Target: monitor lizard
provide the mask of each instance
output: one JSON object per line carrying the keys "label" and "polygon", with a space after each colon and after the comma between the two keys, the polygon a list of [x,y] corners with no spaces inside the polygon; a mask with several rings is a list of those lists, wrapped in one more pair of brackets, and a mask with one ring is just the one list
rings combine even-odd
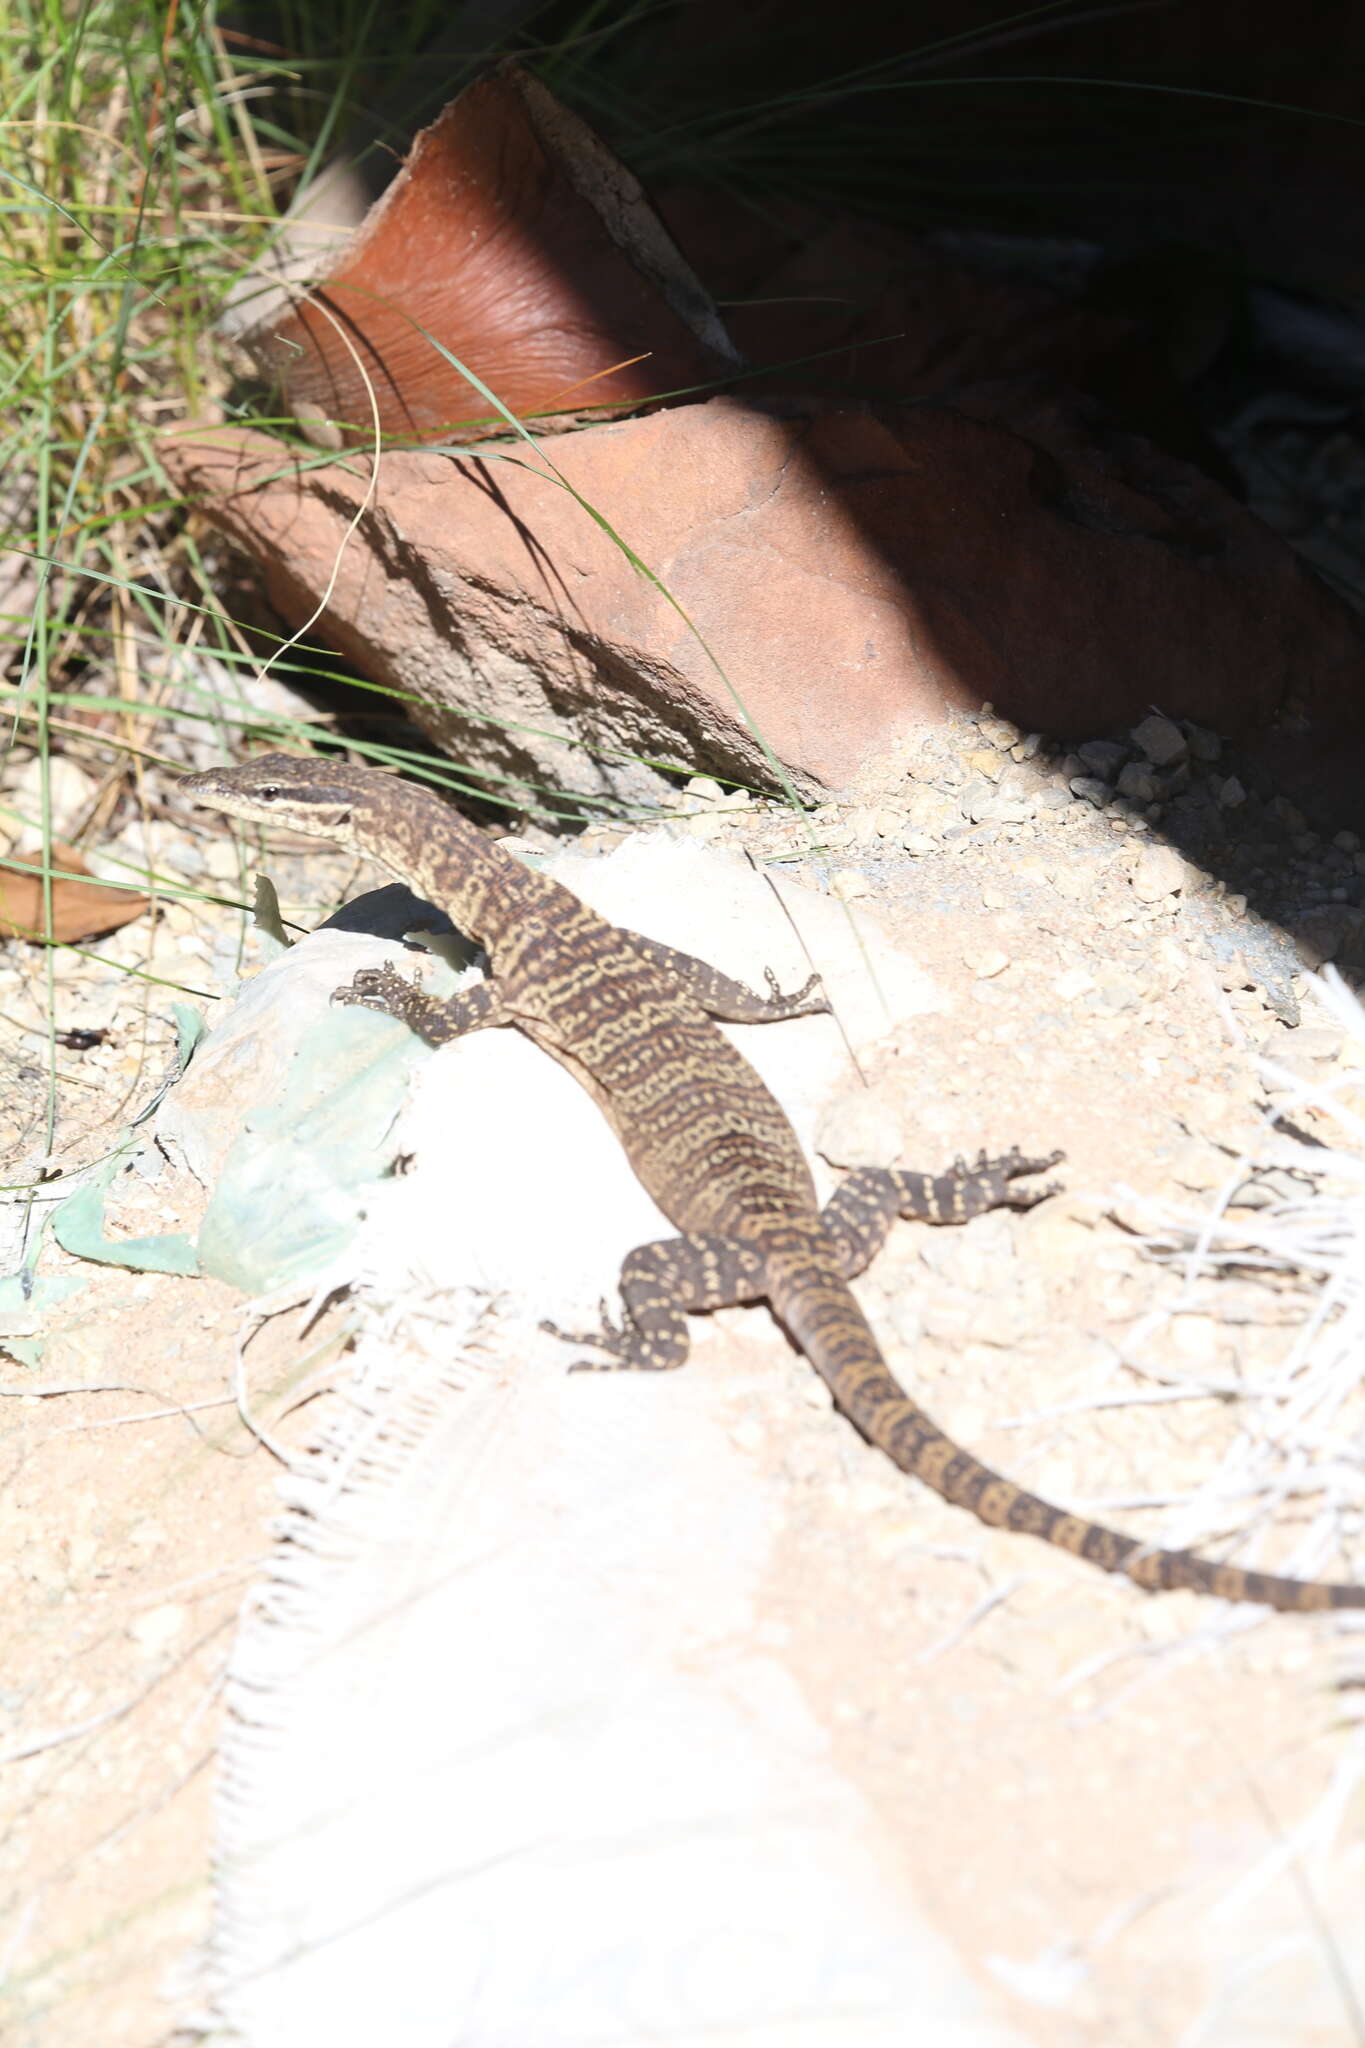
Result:
{"label": "monitor lizard", "polygon": [[595,1344],[612,1366],[661,1370],[684,1364],[689,1346],[685,1314],[765,1299],[856,1428],[899,1467],[987,1524],[1039,1537],[1151,1592],[1178,1587],[1289,1611],[1365,1606],[1365,1585],[1297,1581],[1150,1545],[1053,1506],[994,1472],[951,1440],[895,1381],[848,1284],[874,1257],[895,1218],[957,1223],[1002,1205],[1025,1210],[1057,1189],[1017,1184],[1052,1167],[1062,1155],[958,1161],[943,1175],[866,1168],[851,1173],[821,1210],[800,1142],[777,1101],[712,1020],[762,1023],[828,1011],[816,977],[785,995],[769,970],[766,998],[687,955],[606,922],[560,884],[511,857],[430,790],[373,768],[274,754],[182,778],[184,792],[215,810],[343,843],[375,859],[485,948],[488,977],[446,1001],[434,1000],[389,967],[362,971],[333,998],[398,1017],[433,1046],[485,1027],[512,1024],[564,1065],[599,1103],[644,1187],[682,1235],[632,1250],[621,1268],[622,1323],[571,1341]]}

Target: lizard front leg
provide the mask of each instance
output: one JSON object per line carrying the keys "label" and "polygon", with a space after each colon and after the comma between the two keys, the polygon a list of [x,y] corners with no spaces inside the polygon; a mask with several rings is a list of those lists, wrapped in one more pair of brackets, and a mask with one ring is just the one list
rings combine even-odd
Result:
{"label": "lizard front leg", "polygon": [[959,1158],[947,1173],[937,1176],[916,1172],[867,1168],[856,1171],[838,1188],[821,1213],[821,1225],[834,1244],[841,1272],[846,1279],[862,1271],[882,1246],[892,1221],[899,1218],[937,1223],[959,1223],[997,1207],[1029,1208],[1060,1190],[1056,1182],[1026,1189],[1013,1185],[1018,1179],[1045,1171],[1064,1157],[1060,1150],[1044,1158],[1028,1158],[1017,1149],[991,1160],[982,1152],[973,1164]]}
{"label": "lizard front leg", "polygon": [[608,1355],[602,1360],[578,1360],[570,1370],[666,1370],[684,1365],[690,1351],[685,1315],[761,1299],[766,1289],[761,1257],[755,1249],[723,1236],[694,1235],[651,1243],[634,1249],[623,1262],[619,1285],[625,1313],[621,1327],[612,1324],[602,1303],[603,1326],[593,1333],[569,1333],[546,1321],[541,1327],[569,1342],[590,1344]]}
{"label": "lizard front leg", "polygon": [[830,1007],[818,974],[812,974],[798,991],[784,994],[770,968],[765,971],[769,994],[762,996],[698,958],[635,933],[629,934],[632,943],[652,964],[668,972],[707,1014],[721,1021],[740,1023],[782,1021],[797,1017],[829,1013]]}
{"label": "lizard front leg", "polygon": [[438,1046],[472,1031],[510,1023],[495,984],[485,979],[446,999],[436,999],[402,976],[391,963],[380,967],[359,970],[350,984],[333,992],[332,1001],[337,1004],[362,1006],[399,1019],[431,1046]]}

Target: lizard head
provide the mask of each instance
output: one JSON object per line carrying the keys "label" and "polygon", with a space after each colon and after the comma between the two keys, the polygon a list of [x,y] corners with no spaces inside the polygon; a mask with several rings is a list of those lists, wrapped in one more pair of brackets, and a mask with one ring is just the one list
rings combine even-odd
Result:
{"label": "lizard head", "polygon": [[349,843],[355,810],[366,801],[367,784],[376,777],[376,771],[357,770],[325,758],[266,754],[234,766],[211,769],[181,777],[179,787],[196,802],[222,812],[264,823],[273,822],[310,835]]}

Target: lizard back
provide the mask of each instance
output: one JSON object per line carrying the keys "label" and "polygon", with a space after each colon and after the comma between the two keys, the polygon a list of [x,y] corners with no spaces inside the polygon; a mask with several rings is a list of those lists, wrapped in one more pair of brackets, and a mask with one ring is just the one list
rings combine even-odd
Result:
{"label": "lizard back", "polygon": [[561,886],[537,875],[536,908],[528,913],[521,903],[519,871],[491,882],[485,897],[483,938],[506,1012],[522,1031],[573,1072],[598,1103],[626,1150],[633,1170],[669,1220],[683,1232],[746,1236],[766,1220],[814,1212],[817,1198],[807,1162],[785,1113],[753,1069],[687,992],[642,954],[633,935],[610,924]]}

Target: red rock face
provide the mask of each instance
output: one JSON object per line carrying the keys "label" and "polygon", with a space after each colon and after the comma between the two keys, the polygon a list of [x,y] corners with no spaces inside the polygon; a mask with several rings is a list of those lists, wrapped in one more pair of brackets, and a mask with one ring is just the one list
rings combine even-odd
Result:
{"label": "red rock face", "polygon": [[840,788],[866,773],[914,728],[987,700],[1025,728],[1081,737],[1133,722],[1154,706],[1232,735],[1266,732],[1277,769],[1292,735],[1304,782],[1357,782],[1365,745],[1360,624],[1203,470],[1214,464],[1172,378],[1127,319],[955,264],[912,238],[786,206],[768,223],[685,190],[668,196],[667,218],[732,303],[730,333],[630,174],[535,81],[510,68],[467,90],[429,129],[311,300],[249,338],[316,439],[372,445],[374,433],[428,442],[507,431],[452,355],[537,428],[572,425],[593,400],[633,407],[734,373],[738,347],[765,372],[718,397],[556,436],[547,457],[510,438],[476,456],[385,452],[370,500],[356,461],[308,470],[258,434],[171,442],[166,468],[261,565],[270,599],[293,629],[320,613],[315,630],[373,680],[404,692],[417,722],[483,772],[576,791],[639,797],[657,785],[629,754],[756,779]]}
{"label": "red rock face", "polygon": [[1151,705],[1230,733],[1264,726],[1296,694],[1312,707],[1354,701],[1362,642],[1350,614],[1303,572],[1289,550],[1216,487],[1137,440],[1098,450],[1066,406],[1027,387],[976,416],[944,408],[828,410],[785,419],[726,399],[582,431],[552,444],[556,469],[664,582],[677,610],[563,489],[533,471],[528,450],[492,464],[422,453],[384,456],[372,505],[347,537],[365,482],[336,468],[282,476],[279,447],[259,434],[180,442],[164,455],[177,483],[203,497],[208,514],[261,562],[271,599],[292,626],[304,622],[338,573],[318,629],[369,675],[414,694],[413,716],[463,757],[573,789],[639,788],[628,765],[595,765],[582,747],[671,757],[772,782],[764,743],[799,781],[841,787],[908,731],[984,698],[1028,729],[1092,732],[1140,718]]}
{"label": "red rock face", "polygon": [[702,291],[645,206],[633,179],[533,81],[509,70],[470,87],[419,135],[402,170],[328,273],[284,317],[244,341],[281,378],[290,404],[304,416],[341,423],[332,440],[373,437],[375,417],[385,435],[429,441],[448,431],[505,432],[505,423],[458,368],[463,363],[518,415],[573,414],[596,404],[635,404],[708,381],[735,362]]}

